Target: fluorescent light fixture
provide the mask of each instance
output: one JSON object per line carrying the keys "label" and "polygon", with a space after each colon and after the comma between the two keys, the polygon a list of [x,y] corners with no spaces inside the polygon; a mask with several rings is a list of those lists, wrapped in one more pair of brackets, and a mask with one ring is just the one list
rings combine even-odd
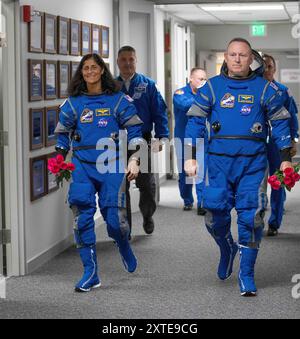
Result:
{"label": "fluorescent light fixture", "polygon": [[226,5],[212,6],[208,5],[198,6],[202,9],[206,11],[245,11],[243,10],[252,11],[271,10],[283,10],[284,6],[280,4],[269,5],[267,4],[265,5],[244,5],[246,6],[240,5]]}

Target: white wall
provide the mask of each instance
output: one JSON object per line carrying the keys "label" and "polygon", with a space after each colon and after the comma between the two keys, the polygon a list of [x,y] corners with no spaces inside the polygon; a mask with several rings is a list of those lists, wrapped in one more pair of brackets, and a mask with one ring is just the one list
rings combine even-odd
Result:
{"label": "white wall", "polygon": [[293,38],[291,34],[292,24],[269,24],[267,27],[267,37],[250,37],[249,25],[202,25],[196,27],[196,46],[198,52],[201,51],[211,50],[224,51],[229,41],[235,37],[242,37],[250,41],[254,49],[276,49],[281,50],[298,48],[298,44],[297,40]]}
{"label": "white wall", "polygon": [[[29,149],[29,123],[28,114],[29,108],[59,105],[63,100],[59,100],[48,102],[42,101],[34,103],[29,103],[27,89],[28,85],[27,64],[27,59],[38,59],[61,60],[71,61],[72,60],[80,60],[80,57],[52,55],[28,53],[27,42],[27,24],[21,22],[21,66],[22,92],[22,109],[18,117],[22,122],[23,129],[22,142],[23,149],[19,151],[24,154],[23,158],[24,194],[26,245],[26,261],[28,266],[27,271],[31,271],[45,260],[49,259],[49,255],[54,255],[70,244],[72,232],[72,215],[67,204],[65,204],[67,189],[67,185],[62,189],[57,192],[52,193],[32,203],[30,201],[29,158],[50,153],[54,150],[53,147],[30,152]],[[92,23],[99,24],[110,27],[110,58],[105,61],[112,63],[114,54],[113,45],[113,6],[111,0],[85,0],[83,6],[83,1],[79,0],[54,0],[50,1],[34,0],[21,0],[20,5],[32,5],[36,10]]]}

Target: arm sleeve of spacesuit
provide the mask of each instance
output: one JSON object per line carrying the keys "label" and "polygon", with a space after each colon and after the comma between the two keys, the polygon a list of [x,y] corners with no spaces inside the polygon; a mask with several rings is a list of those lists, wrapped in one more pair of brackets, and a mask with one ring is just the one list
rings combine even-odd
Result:
{"label": "arm sleeve of spacesuit", "polygon": [[193,103],[194,102],[194,98],[191,96],[187,97],[184,92],[183,90],[178,90],[174,93],[173,98],[173,102],[174,108],[176,108],[181,111],[187,112]]}
{"label": "arm sleeve of spacesuit", "polygon": [[154,123],[155,137],[156,138],[169,138],[168,118],[167,111],[167,106],[165,102],[157,88],[154,82],[148,85],[150,85],[150,100],[152,119]]}
{"label": "arm sleeve of spacesuit", "polygon": [[266,89],[264,98],[262,99],[264,108],[272,127],[272,136],[277,146],[281,153],[282,161],[289,161],[291,160],[287,155],[289,152],[286,151],[291,147],[291,139],[290,120],[291,116],[288,110],[284,106],[286,99],[286,94],[279,90],[275,88],[271,82]]}
{"label": "arm sleeve of spacesuit", "polygon": [[214,103],[214,97],[212,91],[211,86],[208,81],[198,92],[193,104],[192,105],[187,114],[188,120],[185,132],[185,150],[190,152],[189,148],[191,147],[193,148],[192,153],[193,159],[196,159],[196,148],[197,138],[203,138],[206,133],[206,118],[210,115],[212,107]]}
{"label": "arm sleeve of spacesuit", "polygon": [[137,113],[137,111],[133,103],[133,98],[132,100],[129,96],[123,95],[119,103],[118,104],[116,112],[116,116],[118,117],[118,121],[121,128],[125,128],[127,130],[128,138],[128,142],[129,142],[133,139],[138,138],[142,138],[142,127],[141,127],[143,123],[141,119],[139,117]]}
{"label": "arm sleeve of spacesuit", "polygon": [[59,119],[59,120],[55,130],[55,134],[57,134],[57,140],[56,147],[54,147],[58,150],[64,150],[64,151],[66,155],[70,148],[70,137],[73,132],[75,129],[77,118],[77,114],[74,108],[70,98],[69,98],[60,106]]}
{"label": "arm sleeve of spacesuit", "polygon": [[297,138],[299,138],[299,130],[298,115],[298,111],[296,103],[293,97],[290,94],[288,90],[288,97],[289,95],[288,104],[288,111],[290,112],[291,116],[290,122],[291,134],[292,139]]}

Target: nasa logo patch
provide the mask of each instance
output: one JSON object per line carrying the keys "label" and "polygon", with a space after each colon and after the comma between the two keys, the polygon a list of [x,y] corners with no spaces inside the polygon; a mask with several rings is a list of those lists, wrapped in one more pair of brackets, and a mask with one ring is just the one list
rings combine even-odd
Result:
{"label": "nasa logo patch", "polygon": [[107,127],[108,123],[108,120],[106,119],[102,119],[98,121],[98,126],[99,128],[103,128]]}
{"label": "nasa logo patch", "polygon": [[240,112],[242,114],[240,115],[247,116],[251,113],[252,109],[252,107],[248,105],[244,105],[244,107],[243,105]]}

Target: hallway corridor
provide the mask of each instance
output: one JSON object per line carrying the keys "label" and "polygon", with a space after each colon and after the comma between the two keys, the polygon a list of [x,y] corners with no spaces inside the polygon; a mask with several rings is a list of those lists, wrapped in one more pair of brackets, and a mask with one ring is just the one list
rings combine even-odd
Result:
{"label": "hallway corridor", "polygon": [[[133,221],[134,227],[132,244],[139,261],[138,271],[131,275],[124,271],[117,249],[111,241],[98,242],[97,246],[102,284],[101,288],[85,294],[74,294],[73,285],[81,275],[81,265],[74,246],[61,254],[29,276],[7,279],[7,299],[0,301],[0,318],[119,318],[168,318],[296,318],[300,318],[300,300],[293,299],[291,293],[293,285],[291,281],[293,275],[300,274],[300,214],[299,205],[300,191],[298,186],[293,193],[287,194],[285,222],[278,238],[264,238],[256,267],[256,279],[259,295],[255,298],[240,298],[237,277],[238,260],[236,260],[234,274],[230,280],[221,283],[216,277],[216,269],[218,257],[217,248],[205,228],[203,217],[197,216],[195,208],[192,212],[183,212],[177,189],[177,184],[174,179],[161,187],[161,203],[155,215],[156,229],[152,236],[147,236],[139,226],[142,220],[139,214],[135,214]],[[236,238],[236,224],[233,229]]]}

